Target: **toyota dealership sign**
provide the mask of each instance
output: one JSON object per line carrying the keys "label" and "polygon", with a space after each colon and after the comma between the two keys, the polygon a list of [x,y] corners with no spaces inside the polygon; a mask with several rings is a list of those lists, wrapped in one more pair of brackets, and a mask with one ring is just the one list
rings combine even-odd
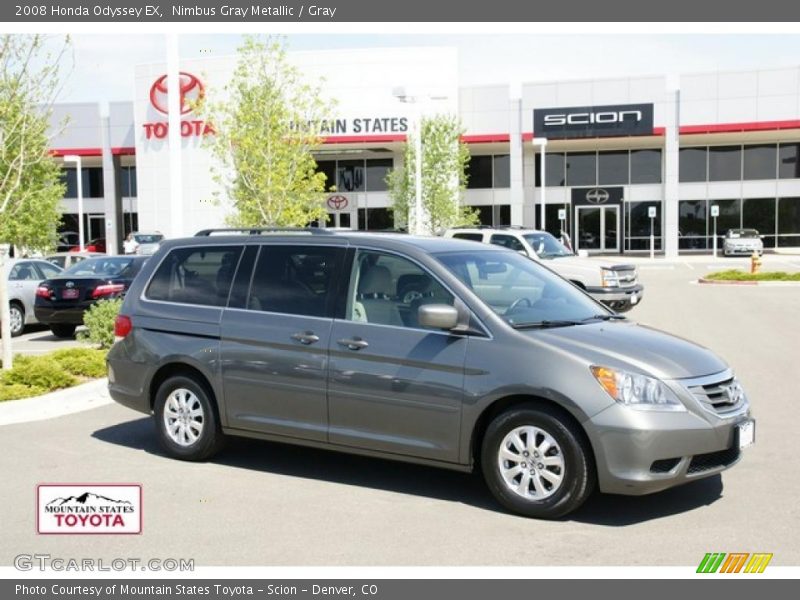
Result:
{"label": "toyota dealership sign", "polygon": [[[181,117],[181,137],[199,137],[215,133],[211,124],[201,119],[182,118],[193,113],[193,106],[205,96],[205,85],[196,75],[183,71],[179,72],[179,104]],[[150,88],[149,99],[153,111],[168,116],[168,88],[167,75],[165,74],[157,78]],[[146,139],[163,139],[168,136],[169,126],[168,121],[162,120],[142,123]]]}

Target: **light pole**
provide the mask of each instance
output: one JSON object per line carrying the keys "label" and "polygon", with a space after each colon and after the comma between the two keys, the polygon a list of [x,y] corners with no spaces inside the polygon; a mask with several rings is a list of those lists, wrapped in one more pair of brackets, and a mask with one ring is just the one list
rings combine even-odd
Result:
{"label": "light pole", "polygon": [[79,251],[84,252],[84,232],[83,201],[82,178],[82,160],[80,156],[76,155],[64,155],[64,162],[71,163],[75,163],[77,171],[78,219]]}
{"label": "light pole", "polygon": [[534,137],[532,142],[535,149],[538,145],[541,149],[540,170],[540,230],[545,231],[545,201],[546,197],[545,193],[546,187],[546,165],[545,160],[546,154],[547,138],[541,137]]}

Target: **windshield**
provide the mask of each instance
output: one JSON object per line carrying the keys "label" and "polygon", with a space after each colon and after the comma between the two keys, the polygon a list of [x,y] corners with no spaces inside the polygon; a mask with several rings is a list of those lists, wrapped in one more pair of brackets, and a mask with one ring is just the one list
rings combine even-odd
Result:
{"label": "windshield", "polygon": [[131,277],[134,272],[133,258],[115,257],[101,257],[99,258],[91,258],[83,260],[67,269],[61,273],[62,276],[71,277]]}
{"label": "windshield", "polygon": [[165,237],[161,234],[135,234],[134,237],[135,241],[140,244],[151,244],[160,242]]}
{"label": "windshield", "polygon": [[744,229],[740,230],[728,230],[728,238],[758,238],[759,234],[757,230],[753,229]]}
{"label": "windshield", "polygon": [[568,256],[572,256],[572,252],[569,250],[551,234],[546,232],[529,233],[523,236],[534,250],[539,258],[554,258]]}
{"label": "windshield", "polygon": [[601,318],[610,318],[612,313],[578,290],[574,286],[540,265],[514,252],[479,250],[466,252],[441,253],[433,255],[497,314],[516,328],[543,326],[557,326],[577,324]]}

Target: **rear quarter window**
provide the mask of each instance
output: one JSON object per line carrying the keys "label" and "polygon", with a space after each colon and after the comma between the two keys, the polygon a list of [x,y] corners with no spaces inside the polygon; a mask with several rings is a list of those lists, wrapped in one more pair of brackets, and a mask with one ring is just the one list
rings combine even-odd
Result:
{"label": "rear quarter window", "polygon": [[153,300],[210,306],[224,306],[227,301],[239,257],[242,251],[242,246],[214,246],[206,247],[176,248],[166,256],[157,269],[147,288],[145,295],[147,299]]}
{"label": "rear quarter window", "polygon": [[471,241],[482,242],[482,238],[483,238],[482,234],[478,233],[455,233],[452,237],[456,239],[461,239]]}

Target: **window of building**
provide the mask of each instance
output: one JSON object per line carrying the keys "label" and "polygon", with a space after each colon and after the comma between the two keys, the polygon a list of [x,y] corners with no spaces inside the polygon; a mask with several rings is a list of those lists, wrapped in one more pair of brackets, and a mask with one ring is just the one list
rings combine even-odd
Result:
{"label": "window of building", "polygon": [[[566,182],[565,177],[565,153],[553,153],[547,152],[545,160],[545,174],[547,187],[559,187],[564,186]],[[541,187],[541,169],[540,165],[541,159],[541,154],[537,153],[535,157],[535,187]]]}
{"label": "window of building", "polygon": [[510,156],[506,154],[502,155],[493,155],[493,188],[510,188]]}
{"label": "window of building", "polygon": [[[651,220],[655,237],[661,238],[661,219],[662,207],[660,201],[642,201],[640,202],[625,202],[626,218],[626,236],[636,238],[641,237],[645,237],[649,240],[651,232]],[[650,207],[656,207],[656,217],[652,219],[648,216]]]}
{"label": "window of building", "polygon": [[800,246],[800,197],[787,197],[778,199],[778,246],[783,247],[787,247]]}
{"label": "window of building", "polygon": [[597,156],[595,152],[585,152],[583,153],[568,153],[566,156],[566,178],[567,186],[595,186],[597,183]]}
{"label": "window of building", "polygon": [[179,248],[174,250],[163,260],[150,283],[147,290],[147,298],[155,300],[211,306],[222,306],[226,304],[239,256],[242,250],[242,246],[212,246],[202,247]]}
{"label": "window of building", "polygon": [[643,150],[631,150],[630,155],[630,184],[656,184],[662,182],[662,151],[659,149],[645,149]]}
{"label": "window of building", "polygon": [[[534,225],[537,230],[544,230],[550,233],[557,238],[560,238],[562,229],[566,232],[570,231],[570,226],[572,214],[571,204],[545,204],[545,227],[543,228],[541,222],[541,209],[540,205],[535,206]],[[559,210],[565,210],[565,221],[563,224],[559,219]]]}
{"label": "window of building", "polygon": [[365,191],[365,164],[364,160],[341,160],[337,162],[337,191],[346,192],[361,192]]}
{"label": "window of building", "polygon": [[326,178],[324,186],[325,186],[325,190],[329,191],[337,185],[336,176],[336,161],[317,161],[317,171],[325,174]]}
{"label": "window of building", "polygon": [[743,155],[743,178],[747,180],[776,179],[777,159],[777,147],[774,143],[770,145],[752,145],[744,146]]}
{"label": "window of building", "polygon": [[694,147],[690,148],[681,148],[679,151],[679,182],[705,182],[707,179],[707,161],[708,155],[707,148],[703,147]]}
{"label": "window of building", "polygon": [[493,226],[493,215],[492,206],[470,206],[470,208],[474,210],[477,215],[479,221],[479,225],[489,226]]}
{"label": "window of building", "polygon": [[629,184],[629,155],[627,151],[615,151],[611,152],[598,152],[598,184],[602,185]]}
{"label": "window of building", "polygon": [[[82,194],[84,198],[104,198],[103,179],[102,167],[84,167],[81,169],[82,179]],[[78,198],[77,173],[77,169],[73,168],[62,168],[61,181],[66,185],[64,198]]]}
{"label": "window of building", "polygon": [[[717,232],[718,237],[724,236],[728,229],[737,229],[741,228],[741,199],[731,199],[729,200],[709,200],[709,206],[715,205],[719,207],[719,215],[716,220]],[[713,235],[713,216],[709,221],[709,233]]]}
{"label": "window of building", "polygon": [[358,230],[389,230],[394,229],[395,225],[392,211],[387,208],[375,208],[363,209],[358,210],[359,215]]}
{"label": "window of building", "polygon": [[386,181],[388,174],[393,167],[393,159],[390,158],[386,159],[370,159],[366,160],[366,192],[386,191],[388,188]]}
{"label": "window of building", "polygon": [[300,246],[266,245],[261,247],[253,275],[247,306],[251,310],[320,317],[332,316],[334,299],[332,293],[344,249],[312,245]]}
{"label": "window of building", "polygon": [[682,249],[705,249],[707,246],[707,200],[679,201],[679,247]]}
{"label": "window of building", "polygon": [[122,197],[128,197],[133,198],[137,197],[137,189],[136,166],[124,166],[120,168],[121,192]]}
{"label": "window of building", "polygon": [[737,181],[742,179],[742,150],[741,146],[711,146],[708,151],[708,177],[709,181]]}
{"label": "window of building", "polygon": [[493,182],[493,177],[492,173],[493,169],[493,157],[490,155],[482,156],[471,156],[467,168],[467,189],[481,189],[492,188]]}
{"label": "window of building", "polygon": [[778,174],[779,178],[800,178],[800,144],[796,143],[791,143],[787,144],[781,143],[778,150]]}
{"label": "window of building", "polygon": [[502,226],[506,226],[511,225],[511,205],[496,205],[493,207],[494,221],[494,227]]}
{"label": "window of building", "polygon": [[742,228],[755,228],[764,238],[764,243],[765,247],[775,247],[776,213],[776,198],[747,198],[742,201],[743,206],[742,211]]}

